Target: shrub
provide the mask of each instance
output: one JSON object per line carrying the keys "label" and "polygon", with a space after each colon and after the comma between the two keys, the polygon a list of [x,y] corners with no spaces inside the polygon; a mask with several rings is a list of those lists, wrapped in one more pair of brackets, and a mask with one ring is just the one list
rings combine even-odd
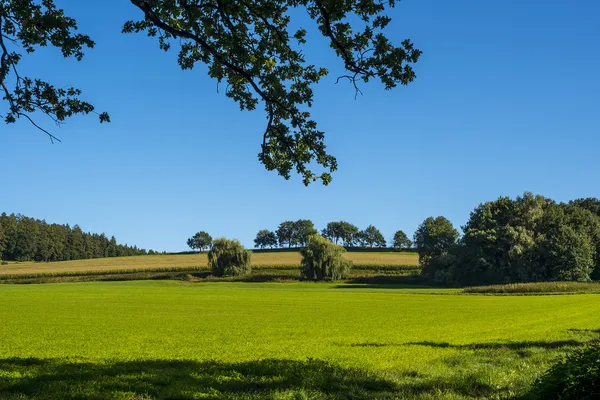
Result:
{"label": "shrub", "polygon": [[251,270],[251,252],[245,250],[241,243],[237,240],[229,240],[225,238],[219,238],[214,241],[211,249],[208,253],[208,257],[209,267],[211,268],[213,275],[221,277],[226,276],[238,276],[248,274]]}
{"label": "shrub", "polygon": [[3,261],[2,260],[1,265],[7,265],[10,264],[6,261]]}
{"label": "shrub", "polygon": [[345,249],[341,246],[335,244],[320,235],[315,234],[309,237],[307,246],[301,250],[302,258],[301,269],[301,273],[304,278],[311,280],[338,280],[348,277],[352,266],[352,262],[344,258]]}
{"label": "shrub", "polygon": [[532,390],[525,398],[532,399],[579,399],[577,400],[598,399],[600,396],[600,341],[596,340],[589,345],[570,354],[565,357],[548,370],[543,376],[536,381]]}

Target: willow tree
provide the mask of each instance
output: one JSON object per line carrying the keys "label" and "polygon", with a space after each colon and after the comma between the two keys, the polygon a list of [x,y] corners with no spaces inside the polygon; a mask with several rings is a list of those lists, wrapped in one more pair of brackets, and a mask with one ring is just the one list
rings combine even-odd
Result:
{"label": "willow tree", "polygon": [[[266,126],[262,134],[262,144],[258,158],[267,170],[274,170],[288,180],[293,169],[302,176],[305,185],[320,179],[326,186],[331,180],[331,173],[337,169],[337,160],[326,150],[324,135],[309,112],[314,100],[313,88],[329,71],[323,66],[318,66],[305,59],[302,49],[308,43],[307,29],[291,29],[290,22],[302,14],[308,15],[343,64],[345,71],[337,80],[348,80],[359,94],[359,84],[374,79],[381,81],[387,90],[416,79],[412,66],[418,60],[421,53],[408,38],[395,46],[384,33],[391,20],[385,13],[395,6],[396,1],[362,0],[128,0],[140,13],[140,19],[124,22],[124,33],[143,32],[157,40],[160,49],[167,51],[176,48],[178,64],[184,69],[192,69],[199,63],[207,65],[209,76],[225,84],[225,94],[238,103],[242,110],[254,110],[261,105],[266,115]],[[53,0],[0,0],[0,82],[8,109],[1,114],[7,124],[23,118],[48,135],[53,141],[59,139],[32,118],[34,114],[43,113],[59,124],[74,114],[98,113],[101,122],[110,122],[109,114],[96,112],[93,105],[81,99],[81,90],[76,88],[60,88],[40,79],[20,75],[18,65],[22,57],[35,51],[38,47],[50,45],[59,48],[65,56],[81,60],[85,49],[93,47],[95,43],[88,35],[78,33],[77,22],[56,7]],[[315,164],[319,171],[312,171]]]}

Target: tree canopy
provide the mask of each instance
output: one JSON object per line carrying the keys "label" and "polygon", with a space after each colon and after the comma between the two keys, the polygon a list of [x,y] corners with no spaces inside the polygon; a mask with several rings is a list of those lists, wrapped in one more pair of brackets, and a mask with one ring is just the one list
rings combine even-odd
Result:
{"label": "tree canopy", "polygon": [[[294,169],[301,176],[305,185],[317,180],[326,185],[331,181],[331,173],[337,169],[337,161],[326,149],[323,133],[309,112],[314,100],[313,87],[329,72],[325,67],[316,65],[305,59],[303,48],[309,40],[308,30],[290,23],[303,13],[316,23],[316,31],[325,37],[346,71],[336,80],[348,80],[359,94],[359,83],[377,79],[388,89],[409,84],[416,76],[412,66],[422,53],[406,38],[397,47],[383,34],[391,19],[386,14],[397,1],[352,0],[129,0],[141,12],[140,19],[124,22],[123,33],[144,33],[156,39],[160,49],[167,51],[177,47],[177,61],[182,69],[192,69],[199,63],[207,66],[209,76],[224,84],[226,96],[237,102],[242,110],[253,110],[262,104],[267,121],[258,158],[268,171],[275,170],[287,180]],[[61,50],[63,56],[82,60],[85,50],[94,47],[93,38],[78,32],[77,22],[54,5],[54,0],[0,0],[0,83],[8,109],[1,114],[7,124],[24,118],[43,131],[54,141],[59,139],[33,119],[35,114],[45,114],[58,124],[77,114],[98,113],[100,122],[110,122],[107,112],[96,113],[94,105],[81,99],[81,90],[73,87],[62,88],[40,79],[21,75],[17,67],[21,58],[44,46],[54,46]],[[319,165],[320,171],[313,171],[313,165]]]}
{"label": "tree canopy", "polygon": [[213,243],[213,239],[212,239],[211,235],[204,231],[198,232],[192,237],[187,240],[187,244],[190,248],[195,249],[202,251],[206,249],[210,248]]}
{"label": "tree canopy", "polygon": [[271,248],[276,247],[278,243],[277,236],[275,233],[267,229],[263,229],[258,232],[255,239],[254,238],[255,247],[263,249],[267,247]]}
{"label": "tree canopy", "polygon": [[313,223],[311,220],[306,220],[300,219],[296,221],[285,221],[280,224],[276,232],[279,244],[281,246],[287,245],[287,247],[300,246],[305,246],[310,236],[317,233]]}
{"label": "tree canopy", "polygon": [[104,234],[86,233],[77,224],[72,227],[68,225],[50,224],[45,221],[32,218],[17,214],[11,214],[1,213],[0,218],[0,259],[10,261],[60,261],[107,257],[142,255],[147,254],[146,249],[140,249],[136,246],[131,246],[119,244],[113,235],[110,239]]}
{"label": "tree canopy", "polygon": [[590,210],[596,204],[594,199],[574,201],[568,204],[556,202],[543,196],[526,193],[514,199],[503,197],[481,204],[472,211],[469,220],[463,228],[464,235],[457,241],[458,234],[446,220],[438,223],[430,217],[420,226],[415,235],[415,242],[423,268],[424,275],[438,282],[469,284],[487,284],[544,281],[586,281],[600,278],[600,217]]}
{"label": "tree canopy", "polygon": [[326,227],[322,231],[322,236],[332,241],[336,244],[341,240],[345,246],[353,246],[358,238],[359,230],[354,224],[344,221],[340,221],[336,222],[329,222]]}
{"label": "tree canopy", "polygon": [[385,239],[382,233],[373,225],[370,225],[358,234],[359,241],[362,246],[371,247],[385,247],[386,243]]}
{"label": "tree canopy", "polygon": [[407,249],[411,247],[412,246],[412,242],[408,237],[404,231],[400,230],[399,230],[395,232],[393,239],[393,247],[397,249]]}

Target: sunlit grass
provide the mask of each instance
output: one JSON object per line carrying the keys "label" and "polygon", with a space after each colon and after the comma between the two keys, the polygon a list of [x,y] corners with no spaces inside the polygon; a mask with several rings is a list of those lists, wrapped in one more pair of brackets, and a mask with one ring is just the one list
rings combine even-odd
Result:
{"label": "sunlit grass", "polygon": [[0,398],[131,398],[317,398],[430,398],[499,398],[521,394],[558,356],[598,335],[600,304],[596,295],[548,296],[469,296],[450,289],[381,289],[373,286],[318,283],[273,283],[144,281],[0,286]]}

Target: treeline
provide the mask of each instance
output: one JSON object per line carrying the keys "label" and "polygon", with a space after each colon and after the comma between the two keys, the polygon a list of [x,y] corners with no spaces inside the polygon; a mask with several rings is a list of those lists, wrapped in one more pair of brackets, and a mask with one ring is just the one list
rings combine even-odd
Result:
{"label": "treeline", "polygon": [[[275,231],[264,229],[259,231],[254,241],[256,248],[282,248],[305,247],[308,242],[310,236],[319,233],[311,220],[300,219],[296,221],[285,221],[281,223]],[[342,244],[346,247],[366,247],[385,248],[387,243],[381,231],[374,226],[370,225],[361,231],[356,225],[345,221],[338,221],[336,222],[329,222],[321,232],[321,235],[336,244]],[[395,233],[392,245],[395,248],[410,248],[412,244],[405,233],[400,230]]]}
{"label": "treeline", "polygon": [[102,234],[85,233],[77,224],[73,226],[56,224],[49,224],[44,221],[20,215],[2,213],[0,217],[0,253],[3,261],[60,261],[95,258],[142,255],[149,254],[146,250],[126,245],[118,244],[114,236],[109,238]]}
{"label": "treeline", "polygon": [[542,196],[527,193],[515,199],[504,197],[480,205],[471,212],[469,220],[463,228],[463,237],[445,217],[427,218],[417,229],[414,239],[424,276],[439,283],[482,284],[547,281],[587,281],[600,279],[600,200],[594,198],[580,199],[565,203],[558,203]]}

